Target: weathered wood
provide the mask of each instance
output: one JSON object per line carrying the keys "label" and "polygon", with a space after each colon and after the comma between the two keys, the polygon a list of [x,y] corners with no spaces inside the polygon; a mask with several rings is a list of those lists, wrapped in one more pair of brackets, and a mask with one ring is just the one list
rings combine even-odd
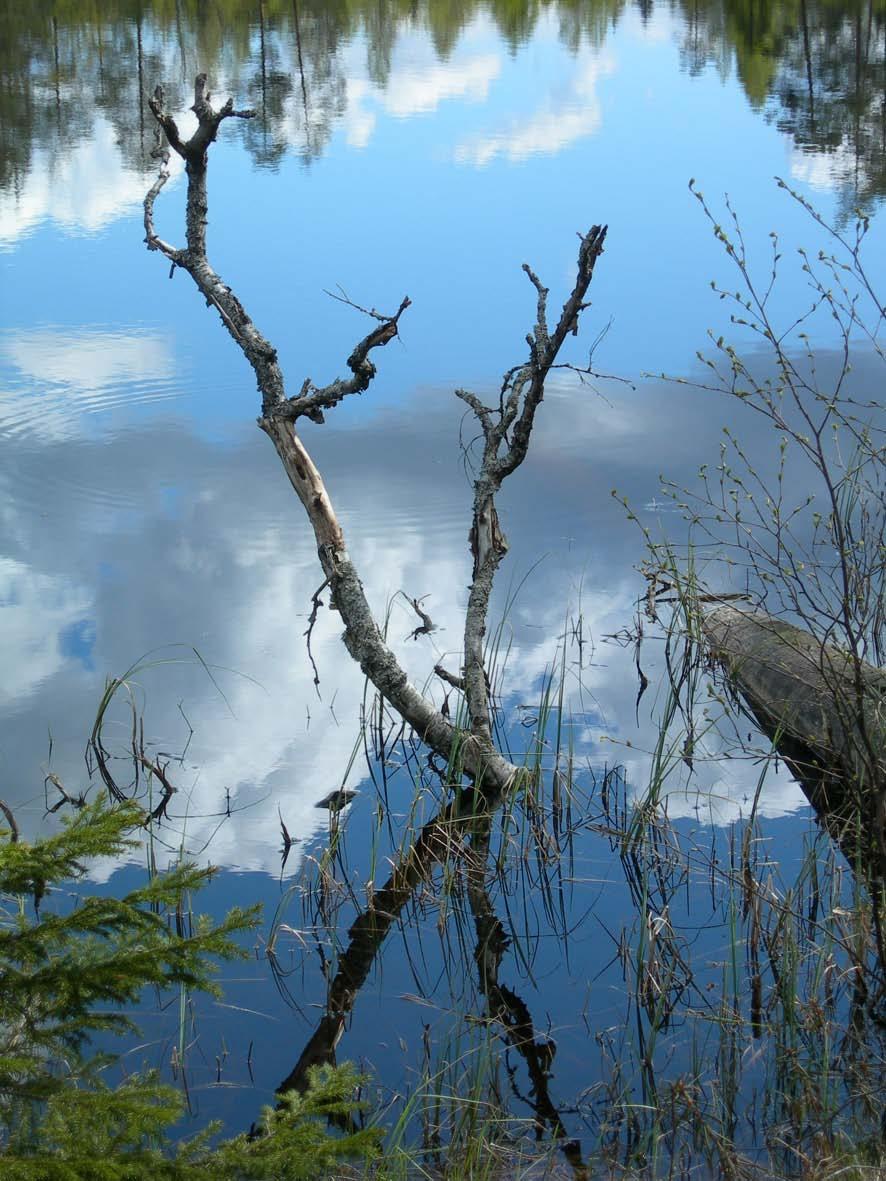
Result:
{"label": "weathered wood", "polygon": [[[275,347],[262,335],[235,294],[210,265],[207,253],[207,152],[225,118],[252,118],[251,111],[235,111],[231,99],[218,109],[211,106],[205,74],[197,76],[193,108],[199,125],[188,141],[182,140],[176,121],[166,109],[162,88],[157,88],[149,105],[169,145],[157,138],[158,177],[144,199],[145,243],[190,276],[252,367],[263,403],[258,425],[269,436],[313,529],[326,586],[344,625],[344,645],[370,681],[420,739],[448,763],[443,786],[454,795],[395,858],[388,879],[353,923],[330,984],[326,1013],[280,1091],[307,1086],[307,1066],[331,1060],[358,993],[391,926],[434,867],[471,838],[480,817],[491,815],[530,772],[507,759],[494,744],[484,640],[493,579],[507,547],[494,502],[504,480],[524,462],[546,379],[568,334],[576,332],[596,262],[603,250],[607,227],[595,226],[581,236],[575,284],[553,329],[547,325],[547,290],[528,266],[523,267],[536,290],[536,325],[527,337],[529,361],[505,374],[497,410],[484,407],[473,393],[457,391],[478,416],[485,440],[482,464],[474,482],[474,512],[470,537],[474,568],[465,616],[463,676],[438,673],[464,693],[471,729],[463,730],[411,683],[373,615],[321,474],[296,429],[300,417],[322,424],[325,412],[350,395],[365,392],[377,372],[369,353],[398,337],[400,317],[411,304],[406,296],[393,316],[345,301],[377,322],[346,359],[352,375],[320,388],[306,378],[297,396],[288,398]],[[169,177],[169,148],[184,159],[187,173],[186,248],[176,248],[156,234],[154,205]],[[316,591],[306,637],[316,685],[318,676],[310,651],[310,635],[318,603]],[[412,601],[428,632],[434,626],[428,616]],[[285,853],[289,836],[283,827]]]}
{"label": "weathered wood", "polygon": [[757,611],[721,603],[703,614],[702,627],[711,654],[724,670],[729,684],[739,693],[749,711],[791,769],[820,818],[854,866],[862,860],[866,869],[882,882],[886,875],[886,672],[800,628]]}

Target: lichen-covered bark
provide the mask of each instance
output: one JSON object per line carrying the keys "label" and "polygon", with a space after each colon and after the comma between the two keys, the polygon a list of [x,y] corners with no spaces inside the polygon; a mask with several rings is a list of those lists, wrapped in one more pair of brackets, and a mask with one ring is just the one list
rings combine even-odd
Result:
{"label": "lichen-covered bark", "polygon": [[504,375],[498,408],[487,407],[470,391],[458,390],[457,395],[475,412],[484,437],[483,457],[474,485],[473,518],[469,537],[473,559],[473,575],[465,617],[464,644],[464,686],[472,733],[482,742],[491,743],[492,728],[484,650],[489,604],[497,568],[508,550],[494,500],[505,479],[521,465],[527,453],[536,414],[543,397],[545,382],[568,334],[577,332],[578,323],[597,260],[602,253],[607,231],[606,226],[594,226],[581,239],[576,280],[552,332],[547,324],[547,298],[549,293],[527,263],[523,268],[536,290],[536,321],[533,332],[528,335],[529,360]]}

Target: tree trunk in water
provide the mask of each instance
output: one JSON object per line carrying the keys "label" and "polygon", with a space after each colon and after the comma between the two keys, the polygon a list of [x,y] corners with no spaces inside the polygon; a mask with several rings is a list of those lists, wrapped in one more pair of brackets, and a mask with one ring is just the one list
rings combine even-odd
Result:
{"label": "tree trunk in water", "polygon": [[866,877],[886,882],[886,672],[798,627],[760,612],[721,603],[703,615],[702,628],[711,654],[723,668],[728,682],[740,695],[752,715],[796,777],[817,814],[853,866],[863,868]]}

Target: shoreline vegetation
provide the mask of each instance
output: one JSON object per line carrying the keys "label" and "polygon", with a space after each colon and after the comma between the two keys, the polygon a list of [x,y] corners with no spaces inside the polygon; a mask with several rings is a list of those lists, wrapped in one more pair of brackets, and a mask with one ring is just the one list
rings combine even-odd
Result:
{"label": "shoreline vegetation", "polygon": [[[535,310],[524,361],[504,374],[497,405],[457,390],[478,431],[469,540],[473,569],[458,660],[433,670],[445,702],[409,682],[368,603],[327,487],[296,428],[301,417],[320,425],[342,400],[366,391],[376,375],[375,352],[397,337],[409,297],[391,314],[359,307],[372,326],[346,359],[347,376],[288,395],[275,350],[209,260],[207,173],[210,149],[227,120],[248,121],[253,112],[214,102],[202,73],[193,94],[197,128],[185,139],[159,85],[152,94],[158,174],[144,201],[145,244],[191,279],[256,376],[265,431],[314,532],[320,569],[307,638],[326,595],[342,621],[345,646],[367,681],[369,774],[400,751],[417,799],[436,801],[436,812],[397,833],[381,880],[358,895],[349,880],[340,809],[330,809],[330,841],[298,888],[308,927],[329,936],[323,1012],[270,1107],[231,1140],[214,1126],[183,1142],[172,1138],[183,1096],[151,1073],[111,1083],[118,1059],[91,1051],[91,1038],[133,1029],[125,1013],[147,988],[184,995],[211,991],[217,964],[243,955],[242,938],[260,916],[237,908],[219,923],[194,917],[191,898],[210,875],[185,861],[120,898],[64,892],[94,858],[119,855],[163,822],[176,791],[167,765],[149,757],[133,705],[129,757],[146,799],[131,800],[105,742],[104,720],[126,677],[109,683],[89,744],[101,796],[90,803],[61,790],[67,814],[61,831],[30,844],[20,840],[11,808],[0,850],[0,1095],[0,1176],[40,1179],[345,1177],[440,1178],[695,1178],[874,1181],[883,1176],[883,1098],[886,1028],[883,884],[886,842],[879,697],[870,713],[868,685],[882,666],[886,548],[881,407],[842,396],[856,338],[879,346],[884,312],[863,265],[864,217],[850,234],[830,229],[833,253],[803,259],[813,306],[786,329],[772,322],[767,307],[781,257],[773,235],[771,274],[760,288],[747,261],[740,224],[729,207],[722,225],[698,197],[742,287],[719,292],[776,358],[776,379],[761,382],[728,341],[712,337],[711,386],[766,419],[784,461],[767,484],[733,434],[695,492],[667,487],[688,526],[689,543],[644,535],[647,592],[625,641],[639,653],[654,633],[667,655],[650,783],[636,799],[618,768],[578,767],[565,723],[571,650],[581,639],[566,632],[537,705],[531,740],[516,751],[498,713],[501,636],[488,621],[494,578],[508,547],[495,498],[526,457],[549,372],[564,366],[588,378],[592,369],[566,360],[606,238],[602,224],[580,234],[574,285],[554,315],[541,277],[523,264]],[[841,719],[853,721],[851,756],[841,762],[840,854],[823,831],[808,842],[798,871],[789,873],[768,853],[757,805],[765,774],[780,755],[788,729],[784,715],[768,719],[768,740],[736,738],[732,756],[760,760],[760,787],[746,817],[718,840],[668,818],[667,787],[707,755],[706,738],[727,718],[745,725],[732,687],[708,676],[712,619],[703,609],[719,595],[746,598],[785,628],[780,637],[796,653],[798,629],[818,640],[811,660]],[[633,917],[612,939],[624,982],[622,1020],[587,1036],[603,1066],[584,1094],[565,1104],[556,1094],[557,1041],[519,993],[510,973],[533,939],[512,920],[511,900],[530,895],[567,954],[572,926],[570,903],[583,884],[570,861],[578,839],[592,838],[623,873]],[[452,920],[476,1053],[428,1047],[423,1077],[398,1103],[375,1105],[366,1097],[375,1084],[338,1060],[338,1047],[387,937],[424,906]],[[155,232],[154,207],[168,178],[171,151],[183,159],[188,181],[184,245],[172,245]],[[803,334],[815,314],[838,321],[846,354],[836,385],[819,388]],[[717,923],[725,936],[717,957],[697,963],[690,931]],[[279,950],[295,929],[279,914],[270,926],[266,949],[270,971],[282,971]],[[754,694],[731,655],[726,672],[746,699]],[[514,1119],[503,1074],[531,1116]],[[699,567],[699,539],[716,544],[719,557]],[[432,631],[434,621],[414,599],[418,635]],[[845,838],[852,824],[866,841],[864,857]],[[509,1066],[518,1062],[529,1085],[517,1092]],[[689,885],[707,883],[707,915]],[[833,652],[841,653],[840,685],[833,678]]]}

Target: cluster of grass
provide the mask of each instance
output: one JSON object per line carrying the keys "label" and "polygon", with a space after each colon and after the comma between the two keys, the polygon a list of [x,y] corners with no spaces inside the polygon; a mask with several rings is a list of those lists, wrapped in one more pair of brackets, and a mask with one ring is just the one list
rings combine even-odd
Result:
{"label": "cluster of grass", "polygon": [[[149,988],[211,991],[216,964],[241,952],[238,937],[256,921],[255,913],[234,911],[222,923],[180,920],[208,873],[183,863],[118,899],[66,892],[61,884],[81,876],[92,857],[119,856],[142,839],[152,811],[132,802],[79,806],[59,832],[27,845],[13,830],[0,845],[0,888],[4,901],[0,948],[0,1175],[35,1178],[372,1176],[408,1181],[414,1178],[657,1177],[721,1176],[752,1181],[780,1177],[874,1181],[880,1166],[884,1028],[874,1004],[878,966],[870,897],[823,837],[810,842],[797,871],[790,874],[766,853],[766,833],[753,814],[720,837],[669,822],[663,784],[685,760],[686,701],[658,703],[669,724],[651,755],[656,778],[645,799],[633,799],[618,769],[591,777],[574,744],[563,682],[580,672],[581,643],[568,625],[532,716],[526,776],[494,820],[462,833],[421,879],[401,917],[402,930],[416,933],[433,913],[457,1021],[449,1041],[425,1047],[425,1060],[408,1094],[360,1125],[356,1075],[349,1067],[307,1075],[305,1092],[292,1091],[249,1132],[224,1141],[217,1126],[188,1141],[175,1136],[183,1095],[153,1075],[122,1077],[113,1056],[91,1054],[90,1035],[133,1028],[122,1010]],[[624,1013],[616,1026],[596,1028],[591,1013],[587,1048],[600,1062],[590,1086],[565,1107],[556,1099],[555,1049],[517,990],[531,989],[540,934],[568,949],[589,841],[622,871],[633,917],[611,933],[623,974]],[[458,770],[430,766],[412,737],[375,701],[364,738],[380,791],[370,857],[375,865],[404,853]],[[373,900],[354,886],[367,878],[349,863],[346,820],[333,811],[329,843],[297,886],[307,924],[326,933],[331,973],[349,952],[340,936]],[[395,830],[384,794],[393,762],[414,775],[410,825]],[[697,962],[691,931],[715,925],[723,936],[715,960]],[[513,1063],[526,1073],[528,1115],[514,1115]],[[283,906],[272,923],[269,962],[288,935]],[[670,681],[670,693],[703,684],[690,660],[686,677]],[[675,646],[671,667],[683,667]]]}
{"label": "cluster of grass", "polygon": [[[668,636],[670,677],[656,708],[662,724],[650,760],[653,782],[644,797],[635,798],[617,768],[592,775],[575,744],[563,683],[580,674],[576,632],[567,627],[534,711],[525,761],[530,772],[493,820],[456,839],[417,885],[400,921],[418,992],[424,996],[430,974],[442,970],[453,1022],[449,1039],[430,1048],[393,1118],[384,1165],[401,1177],[533,1177],[552,1169],[577,1177],[722,1177],[763,1181],[773,1178],[878,1177],[884,1150],[880,1127],[886,1046],[878,989],[880,971],[871,894],[822,833],[812,828],[796,864],[779,863],[756,809],[770,758],[762,761],[758,793],[745,818],[722,830],[669,821],[666,788],[692,773],[686,737],[692,733],[696,764],[705,758],[704,725],[696,697],[709,709],[703,656],[685,619]],[[623,1013],[604,1029],[587,1013],[587,1054],[595,1059],[588,1088],[564,1104],[557,1097],[555,1048],[529,1011],[544,996],[534,979],[538,946],[554,940],[566,954],[583,909],[588,855],[622,868],[631,917],[609,932],[623,975]],[[405,858],[427,814],[451,786],[452,768],[431,768],[417,744],[376,701],[365,713],[373,721],[365,740],[380,791],[369,855],[371,866]],[[373,905],[363,858],[352,864],[344,819],[334,816],[329,844],[294,893],[304,905],[299,926],[322,934],[330,979],[354,962],[354,951],[341,937]],[[386,793],[393,764],[413,777],[407,825],[392,832]],[[359,947],[363,980],[382,945]],[[436,952],[421,941],[441,939]]]}

